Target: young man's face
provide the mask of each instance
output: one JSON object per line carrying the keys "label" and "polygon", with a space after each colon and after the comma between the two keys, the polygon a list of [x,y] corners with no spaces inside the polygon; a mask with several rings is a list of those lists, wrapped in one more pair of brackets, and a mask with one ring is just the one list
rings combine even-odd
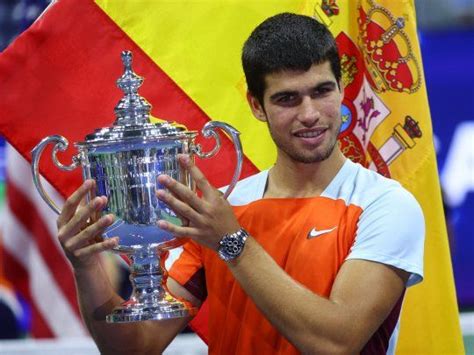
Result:
{"label": "young man's face", "polygon": [[279,154],[294,161],[305,163],[313,163],[322,161],[328,158],[334,150],[341,124],[341,117],[340,110],[343,94],[331,70],[329,61],[322,64],[315,64],[307,71],[287,71],[270,74],[265,77],[266,88],[264,94],[262,107],[256,99],[250,96],[249,101],[255,116],[259,119],[268,123],[271,135],[278,149]]}

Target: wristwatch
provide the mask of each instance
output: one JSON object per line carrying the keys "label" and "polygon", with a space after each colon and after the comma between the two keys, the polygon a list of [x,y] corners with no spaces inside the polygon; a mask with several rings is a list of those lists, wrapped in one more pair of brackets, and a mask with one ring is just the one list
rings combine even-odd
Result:
{"label": "wristwatch", "polygon": [[221,259],[227,262],[233,260],[239,256],[242,252],[245,244],[245,242],[249,235],[247,231],[242,228],[237,231],[233,233],[229,234],[225,234],[222,238],[219,243],[218,254]]}

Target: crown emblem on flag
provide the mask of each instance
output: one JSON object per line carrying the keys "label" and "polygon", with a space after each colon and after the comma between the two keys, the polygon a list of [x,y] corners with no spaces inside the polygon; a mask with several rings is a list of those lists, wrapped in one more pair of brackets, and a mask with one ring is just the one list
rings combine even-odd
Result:
{"label": "crown emblem on flag", "polygon": [[340,10],[338,4],[337,6],[336,0],[318,0],[314,6],[313,15],[314,18],[317,19],[327,27],[331,26],[333,22],[330,17],[339,15]]}
{"label": "crown emblem on flag", "polygon": [[407,148],[414,148],[415,144],[414,138],[421,138],[422,132],[417,121],[414,120],[411,116],[407,115],[404,122],[403,126],[399,125],[394,128],[394,134],[403,145]]}
{"label": "crown emblem on flag", "polygon": [[339,13],[339,8],[336,2],[336,0],[323,0],[321,6],[321,8],[323,11],[327,16],[331,16],[338,15]]}
{"label": "crown emblem on flag", "polygon": [[348,87],[354,80],[354,78],[358,71],[356,64],[357,60],[355,56],[350,56],[346,54],[342,54],[341,59],[342,79],[344,87]]}
{"label": "crown emblem on flag", "polygon": [[369,8],[366,14],[360,4],[359,9],[359,44],[372,84],[374,90],[378,92],[391,91],[414,93],[420,88],[421,82],[421,72],[418,61],[414,55],[412,45],[409,37],[404,29],[406,20],[402,17],[395,17],[392,13],[382,6],[375,4],[373,0],[368,0]]}

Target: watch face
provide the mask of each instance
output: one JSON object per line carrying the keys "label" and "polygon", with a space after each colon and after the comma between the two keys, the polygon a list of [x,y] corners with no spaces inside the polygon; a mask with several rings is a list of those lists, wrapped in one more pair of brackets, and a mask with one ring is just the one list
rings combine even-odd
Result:
{"label": "watch face", "polygon": [[223,260],[228,261],[233,259],[240,255],[243,249],[247,234],[246,232],[243,233],[240,231],[229,235],[224,236],[220,242],[220,246],[218,252],[219,255]]}
{"label": "watch face", "polygon": [[226,250],[230,255],[235,256],[239,254],[241,250],[242,244],[238,237],[232,237],[234,238],[230,238],[226,244]]}

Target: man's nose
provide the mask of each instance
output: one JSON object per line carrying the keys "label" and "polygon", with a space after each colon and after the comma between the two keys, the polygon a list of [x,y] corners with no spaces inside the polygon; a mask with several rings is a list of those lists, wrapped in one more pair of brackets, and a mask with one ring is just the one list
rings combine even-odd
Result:
{"label": "man's nose", "polygon": [[306,126],[309,127],[313,126],[320,118],[320,113],[318,108],[314,100],[308,96],[304,96],[299,107],[298,120]]}

